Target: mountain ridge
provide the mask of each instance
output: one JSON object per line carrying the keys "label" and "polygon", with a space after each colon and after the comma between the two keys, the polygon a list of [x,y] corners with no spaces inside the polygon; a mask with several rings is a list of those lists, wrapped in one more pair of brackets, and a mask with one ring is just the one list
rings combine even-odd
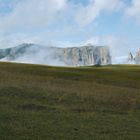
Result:
{"label": "mountain ridge", "polygon": [[78,47],[73,47],[63,48],[59,47],[49,46],[48,47],[31,43],[24,43],[12,48],[2,49],[0,49],[0,57],[1,61],[5,60],[8,61],[27,62],[43,64],[56,65],[76,66],[80,66],[97,65],[106,65],[111,64],[111,57],[110,52],[108,47],[104,46],[95,46],[90,44]]}

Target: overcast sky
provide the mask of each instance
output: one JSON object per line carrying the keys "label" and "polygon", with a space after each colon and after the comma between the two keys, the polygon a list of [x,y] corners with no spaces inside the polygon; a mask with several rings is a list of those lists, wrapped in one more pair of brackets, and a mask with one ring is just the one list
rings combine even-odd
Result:
{"label": "overcast sky", "polygon": [[74,45],[90,43],[97,45],[107,45],[114,49],[114,53],[122,55],[129,51],[135,51],[140,49],[140,0],[0,0],[0,48],[4,48],[18,45],[18,44],[26,42],[29,43],[34,43],[46,45],[70,46]]}

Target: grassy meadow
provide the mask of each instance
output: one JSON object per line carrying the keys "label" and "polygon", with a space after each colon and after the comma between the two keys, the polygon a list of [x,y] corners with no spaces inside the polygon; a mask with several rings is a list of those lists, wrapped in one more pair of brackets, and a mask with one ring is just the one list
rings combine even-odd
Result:
{"label": "grassy meadow", "polygon": [[120,65],[97,67],[99,66],[91,67],[79,67],[77,68],[55,67],[36,65],[19,64],[9,63],[0,63],[0,140],[140,140],[140,66],[130,65]]}

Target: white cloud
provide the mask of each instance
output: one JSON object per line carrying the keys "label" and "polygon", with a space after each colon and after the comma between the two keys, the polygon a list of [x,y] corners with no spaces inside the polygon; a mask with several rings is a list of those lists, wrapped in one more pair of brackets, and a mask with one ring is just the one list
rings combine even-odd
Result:
{"label": "white cloud", "polygon": [[123,6],[123,2],[120,0],[91,0],[89,5],[85,6],[87,7],[81,6],[79,9],[78,13],[76,17],[77,22],[83,27],[91,23],[99,16],[100,16],[101,13],[105,11],[115,11],[122,7]]}
{"label": "white cloud", "polygon": [[61,10],[66,6],[66,0],[30,0],[25,0],[20,2],[15,6],[15,7],[13,11],[9,14],[5,16],[0,18],[0,29],[6,30],[16,28],[17,30],[18,26],[20,28],[25,28],[42,27],[46,27],[52,20],[56,20],[54,19],[58,17],[56,16],[59,12]]}
{"label": "white cloud", "polygon": [[132,18],[131,17],[137,20],[137,22],[139,22],[140,24],[140,0],[132,0],[132,4],[128,7],[126,9],[125,13],[128,18]]}
{"label": "white cloud", "polygon": [[42,44],[46,44],[43,42],[45,42],[43,38],[39,36],[28,35],[26,34],[20,33],[17,33],[13,34],[7,35],[3,37],[4,36],[0,36],[0,46],[1,50],[3,48],[7,48],[14,47],[20,44],[25,43],[33,43]]}
{"label": "white cloud", "polygon": [[4,17],[0,17],[0,29],[7,30],[11,29],[24,28],[28,28],[47,27],[49,23],[51,25],[54,21],[58,21],[59,18],[63,16],[64,22],[68,22],[70,19],[68,18],[71,18],[71,22],[75,23],[75,19],[78,24],[82,27],[84,27],[89,24],[93,22],[102,12],[107,11],[114,11],[121,7],[123,3],[122,4],[122,0],[90,0],[89,4],[88,5],[76,4],[72,2],[69,0],[22,0],[16,4],[12,12],[5,16]]}
{"label": "white cloud", "polygon": [[96,36],[94,37],[92,37],[86,40],[83,44],[83,45],[90,44],[98,45],[102,42],[99,41],[101,41],[100,37]]}

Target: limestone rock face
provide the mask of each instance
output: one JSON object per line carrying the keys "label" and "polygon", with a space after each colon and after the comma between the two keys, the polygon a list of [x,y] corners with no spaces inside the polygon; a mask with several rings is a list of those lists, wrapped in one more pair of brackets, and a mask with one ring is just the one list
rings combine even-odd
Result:
{"label": "limestone rock face", "polygon": [[126,61],[130,62],[134,60],[134,58],[131,52],[130,52],[128,56],[128,60]]}
{"label": "limestone rock face", "polygon": [[135,60],[136,64],[140,64],[140,50],[136,53]]}
{"label": "limestone rock face", "polygon": [[106,65],[111,64],[111,58],[110,54],[109,49],[108,47],[100,46],[87,45],[80,47],[59,48],[57,47],[49,47],[32,44],[28,44],[24,43],[16,47],[7,49],[1,49],[0,52],[0,59],[10,61],[25,62],[29,63],[27,62],[38,64],[58,65],[73,66],[80,66],[99,65]]}
{"label": "limestone rock face", "polygon": [[130,52],[128,55],[127,63],[130,64],[140,64],[140,49],[138,52],[137,51],[135,55],[134,55]]}

